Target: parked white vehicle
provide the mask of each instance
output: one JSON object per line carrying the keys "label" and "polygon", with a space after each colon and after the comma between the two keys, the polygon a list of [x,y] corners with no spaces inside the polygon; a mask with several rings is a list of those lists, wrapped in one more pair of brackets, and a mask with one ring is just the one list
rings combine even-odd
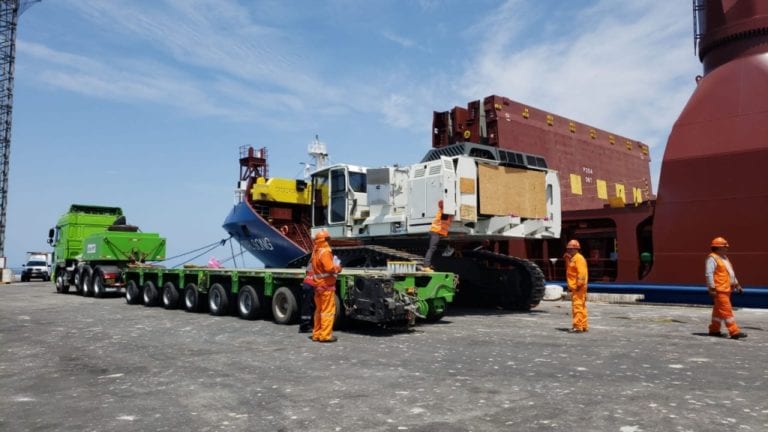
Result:
{"label": "parked white vehicle", "polygon": [[21,275],[21,281],[24,282],[34,279],[41,279],[44,281],[50,281],[51,270],[52,254],[48,252],[27,252],[27,260],[23,267]]}

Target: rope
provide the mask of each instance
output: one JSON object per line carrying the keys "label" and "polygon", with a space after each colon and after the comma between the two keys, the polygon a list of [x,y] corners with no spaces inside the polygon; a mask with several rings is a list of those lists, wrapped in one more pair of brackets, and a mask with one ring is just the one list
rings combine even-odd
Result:
{"label": "rope", "polygon": [[177,268],[194,260],[208,253],[218,247],[223,246],[227,239],[225,239],[220,242],[215,242],[212,247],[211,247],[199,254],[191,258],[186,261],[176,265],[172,268]]}
{"label": "rope", "polygon": [[[236,259],[238,256],[242,256],[246,251],[241,251],[241,252],[235,255],[233,255],[225,259],[220,261],[221,264],[223,264],[231,260],[232,260],[235,262],[235,266],[237,269],[236,263]],[[243,263],[243,267],[245,267],[245,266]],[[244,263],[244,259],[243,262]]]}
{"label": "rope", "polygon": [[234,242],[230,241],[230,247],[233,261],[234,267],[235,268],[237,268],[237,262],[235,258],[234,247],[233,243]]}
{"label": "rope", "polygon": [[162,260],[154,261],[155,262],[160,262],[172,260],[181,257],[201,250],[205,248],[208,248],[212,246],[217,245],[223,246],[229,239],[228,237],[227,239],[223,239],[209,244],[201,247],[172,257],[168,257]]}

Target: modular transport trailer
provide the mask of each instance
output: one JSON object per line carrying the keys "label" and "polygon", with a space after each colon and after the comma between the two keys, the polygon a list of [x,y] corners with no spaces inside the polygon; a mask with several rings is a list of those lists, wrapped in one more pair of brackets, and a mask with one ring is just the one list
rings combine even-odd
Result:
{"label": "modular transport trailer", "polygon": [[[190,312],[200,312],[206,309],[213,315],[237,314],[244,319],[257,319],[271,310],[274,321],[280,324],[289,324],[297,321],[300,309],[300,292],[305,273],[303,269],[231,269],[189,268],[171,269],[155,267],[136,267],[123,270],[122,277],[126,285],[126,300],[128,304],[161,305],[167,309],[183,308]],[[412,324],[417,316],[430,321],[437,321],[444,315],[448,303],[452,302],[458,281],[456,275],[442,272],[426,273],[413,271],[393,272],[382,270],[345,269],[338,277],[336,289],[337,319],[347,318],[382,324]]]}
{"label": "modular transport trailer", "polygon": [[[235,312],[245,319],[254,319],[270,311],[276,322],[286,324],[297,321],[300,307],[300,292],[305,273],[302,268],[280,269],[216,269],[202,267],[171,269],[147,263],[151,261],[161,261],[165,259],[166,241],[156,233],[139,232],[137,227],[127,224],[121,208],[74,204],[49,232],[49,242],[55,249],[55,265],[54,276],[57,292],[66,294],[72,284],[79,295],[102,297],[106,292],[124,290],[128,304],[162,305],[168,309],[182,307],[189,311],[209,310],[212,315],[223,315]],[[390,271],[382,269],[346,269],[339,277],[337,283],[337,309],[339,316],[381,324],[398,323],[413,323],[416,317],[439,321],[454,296],[458,277],[451,273],[427,273],[415,271],[415,263],[393,263]]]}

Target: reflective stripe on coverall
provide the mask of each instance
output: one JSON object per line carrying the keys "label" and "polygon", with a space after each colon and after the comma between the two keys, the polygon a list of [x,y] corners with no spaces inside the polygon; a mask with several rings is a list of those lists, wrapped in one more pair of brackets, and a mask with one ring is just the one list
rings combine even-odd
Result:
{"label": "reflective stripe on coverall", "polygon": [[443,215],[442,209],[438,206],[438,210],[434,219],[430,227],[429,236],[429,246],[424,259],[424,267],[431,267],[431,263],[432,257],[437,248],[440,237],[444,237],[448,235],[448,230],[453,220],[453,215]]}
{"label": "reflective stripe on coverall", "polygon": [[584,331],[588,330],[588,321],[586,303],[588,273],[586,259],[579,253],[577,252],[569,258],[566,254],[567,263],[566,276],[568,288],[572,295],[572,328]]}
{"label": "reflective stripe on coverall", "polygon": [[439,207],[436,215],[430,227],[430,232],[434,232],[438,234],[443,237],[448,235],[448,230],[453,220],[453,216],[449,215],[443,216],[443,211]]}
{"label": "reflective stripe on coverall", "polygon": [[715,292],[711,322],[709,328],[709,333],[719,333],[722,323],[724,322],[731,336],[739,333],[740,329],[736,323],[733,313],[730,297],[732,290],[732,284],[728,268],[725,262],[719,255],[713,253],[709,255],[715,260],[716,265],[713,276]]}
{"label": "reflective stripe on coverall", "polygon": [[313,270],[315,271],[314,278],[316,283],[314,296],[316,309],[315,310],[312,339],[316,341],[325,341],[332,339],[332,331],[336,310],[335,298],[336,280],[336,274],[341,272],[341,267],[334,265],[332,252],[330,246],[324,241],[316,243],[311,260]]}

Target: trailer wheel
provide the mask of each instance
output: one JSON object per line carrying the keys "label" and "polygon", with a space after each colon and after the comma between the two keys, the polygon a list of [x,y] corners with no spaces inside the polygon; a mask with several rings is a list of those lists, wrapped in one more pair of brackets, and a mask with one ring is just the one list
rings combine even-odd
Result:
{"label": "trailer wheel", "polygon": [[104,283],[104,279],[103,274],[101,268],[97,267],[93,273],[91,280],[91,290],[93,293],[94,297],[99,298],[103,298],[105,293]]}
{"label": "trailer wheel", "polygon": [[215,283],[210,288],[208,294],[209,311],[211,315],[220,316],[228,314],[229,310],[229,295],[228,293],[221,284]]}
{"label": "trailer wheel", "polygon": [[91,281],[93,274],[93,272],[90,266],[87,265],[82,267],[80,277],[80,282],[81,288],[80,290],[83,296],[88,297],[93,296],[93,293],[91,285]]}
{"label": "trailer wheel", "polygon": [[67,272],[62,269],[57,269],[55,280],[56,289],[58,293],[64,294],[69,292],[69,285],[66,280],[62,272]]}
{"label": "trailer wheel", "polygon": [[126,284],[126,292],[125,297],[127,303],[132,305],[139,304],[140,300],[141,294],[140,290],[137,284],[134,280],[129,280]]}
{"label": "trailer wheel", "polygon": [[203,296],[198,290],[197,284],[191,283],[186,285],[184,292],[184,304],[186,312],[197,312],[201,311],[202,307],[201,301]]}
{"label": "trailer wheel", "polygon": [[238,297],[238,313],[241,318],[247,320],[252,320],[258,318],[261,312],[261,300],[256,290],[251,285],[246,285],[241,288]]}
{"label": "trailer wheel", "polygon": [[154,282],[150,281],[145,281],[143,286],[142,295],[144,304],[146,307],[150,307],[157,306],[159,302],[159,294],[156,286]]}
{"label": "trailer wheel", "polygon": [[171,282],[166,282],[163,286],[162,301],[164,309],[176,309],[179,305],[179,292],[175,285]]}
{"label": "trailer wheel", "polygon": [[280,287],[274,292],[272,299],[272,310],[274,321],[279,324],[290,324],[296,320],[298,313],[298,303],[294,294],[288,287]]}

